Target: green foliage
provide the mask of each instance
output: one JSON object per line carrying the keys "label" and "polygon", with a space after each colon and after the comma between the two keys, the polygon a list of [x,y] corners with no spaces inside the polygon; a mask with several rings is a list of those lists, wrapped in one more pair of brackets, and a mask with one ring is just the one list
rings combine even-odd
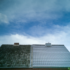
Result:
{"label": "green foliage", "polygon": [[70,70],[70,68],[67,69]]}

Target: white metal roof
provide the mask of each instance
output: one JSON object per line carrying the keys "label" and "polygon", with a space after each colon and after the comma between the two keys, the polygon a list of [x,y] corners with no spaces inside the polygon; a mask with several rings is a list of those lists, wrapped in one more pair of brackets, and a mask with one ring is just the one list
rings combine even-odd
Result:
{"label": "white metal roof", "polygon": [[44,45],[32,45],[31,48],[31,61],[30,59],[31,63],[31,67],[70,67],[70,53],[69,52],[64,45],[51,45],[51,47],[47,47]]}

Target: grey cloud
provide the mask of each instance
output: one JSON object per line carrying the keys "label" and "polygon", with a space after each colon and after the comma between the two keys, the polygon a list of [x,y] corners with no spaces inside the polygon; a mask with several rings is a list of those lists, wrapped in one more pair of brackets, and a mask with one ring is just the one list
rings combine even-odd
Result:
{"label": "grey cloud", "polygon": [[70,1],[70,0],[2,0],[4,1],[0,0],[2,1],[0,5],[0,10],[1,8],[0,13],[6,14],[4,15],[8,15],[7,16],[10,22],[11,21],[14,22],[12,21],[19,22],[19,21],[16,21],[20,19],[20,22],[23,22],[24,24],[24,20],[26,22],[37,20],[38,21],[42,20],[55,19],[61,18],[63,15],[62,13],[63,11],[68,12],[70,11],[70,3],[69,5]]}
{"label": "grey cloud", "polygon": [[3,23],[4,23],[8,24],[9,22],[7,16],[1,13],[0,14],[0,24]]}

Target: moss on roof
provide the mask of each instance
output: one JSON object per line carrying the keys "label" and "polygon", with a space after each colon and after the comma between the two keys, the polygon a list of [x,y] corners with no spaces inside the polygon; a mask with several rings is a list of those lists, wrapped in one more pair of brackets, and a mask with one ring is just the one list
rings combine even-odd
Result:
{"label": "moss on roof", "polygon": [[23,67],[23,68],[27,67],[28,69],[30,62],[30,45],[21,45],[17,46],[9,45],[2,45],[0,48],[0,67]]}

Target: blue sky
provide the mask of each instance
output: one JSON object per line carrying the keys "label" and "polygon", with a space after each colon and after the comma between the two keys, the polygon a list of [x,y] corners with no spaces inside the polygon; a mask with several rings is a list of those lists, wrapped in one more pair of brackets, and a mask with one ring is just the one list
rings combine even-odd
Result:
{"label": "blue sky", "polygon": [[64,44],[69,51],[70,51],[70,0],[0,0],[0,45],[5,44],[13,44],[15,42],[19,42],[21,44],[45,44],[47,42],[51,42],[53,44]]}

